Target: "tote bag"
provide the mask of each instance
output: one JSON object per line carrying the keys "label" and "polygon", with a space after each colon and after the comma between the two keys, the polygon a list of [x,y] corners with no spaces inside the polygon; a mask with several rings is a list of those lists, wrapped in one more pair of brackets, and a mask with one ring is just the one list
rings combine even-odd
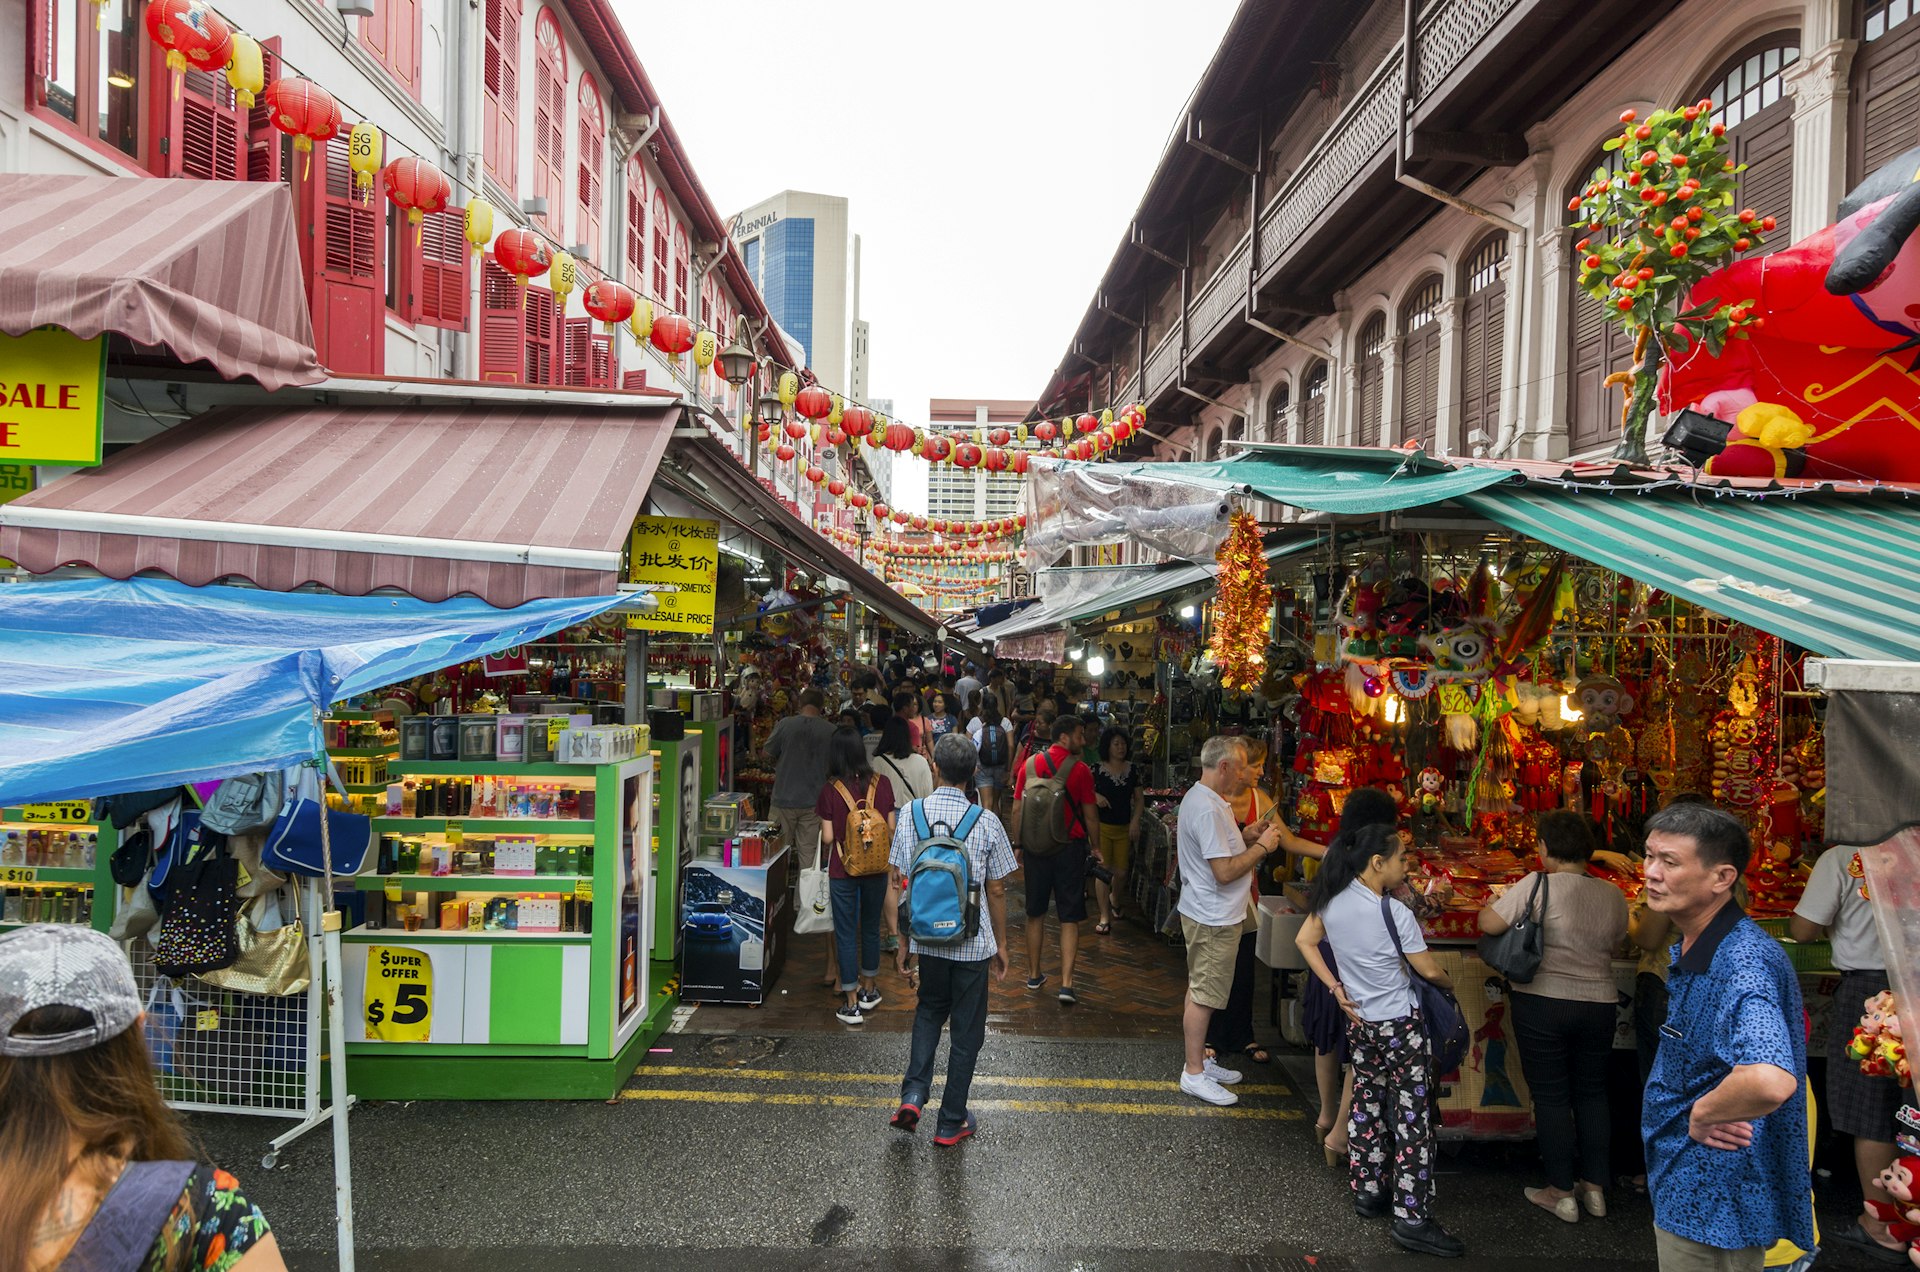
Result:
{"label": "tote bag", "polygon": [[1422,977],[1408,960],[1389,907],[1394,904],[1388,897],[1382,897],[1381,914],[1393,943],[1409,973],[1434,1065],[1433,1074],[1438,1078],[1457,1069],[1467,1048],[1468,1032],[1464,1016],[1453,994]]}
{"label": "tote bag", "polygon": [[284,801],[261,850],[262,865],[278,873],[317,878],[324,874],[321,818],[325,818],[333,875],[354,876],[364,868],[372,840],[371,818],[326,807],[319,770],[308,763],[287,771]]}
{"label": "tote bag", "polygon": [[821,849],[815,853],[816,865],[802,869],[798,883],[798,904],[793,926],[795,935],[832,933],[833,923],[827,855],[822,844],[816,846]]}

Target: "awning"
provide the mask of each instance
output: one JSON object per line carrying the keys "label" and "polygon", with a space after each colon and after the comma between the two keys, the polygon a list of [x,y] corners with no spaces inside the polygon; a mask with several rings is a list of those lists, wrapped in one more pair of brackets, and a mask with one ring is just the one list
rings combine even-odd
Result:
{"label": "awning", "polygon": [[467,597],[433,604],[405,597],[350,597],[226,587],[192,588],[171,581],[87,579],[0,586],[0,805],[154,789],[295,764],[321,749],[318,713],[336,702],[573,626],[628,600],[633,594],[548,600],[505,611]]}
{"label": "awning", "polygon": [[8,234],[0,242],[0,332],[15,336],[52,324],[87,339],[111,331],[145,346],[165,346],[184,363],[207,361],[226,379],[252,378],[268,388],[316,382],[327,375],[316,359],[306,293],[300,277],[290,190],[286,184],[39,174],[0,174],[0,208],[5,208]]}
{"label": "awning", "polygon": [[216,410],[0,507],[0,554],[39,574],[74,563],[123,579],[151,569],[196,586],[235,576],[279,592],[314,584],[348,596],[392,587],[429,601],[470,593],[503,608],[539,598],[611,594],[620,580],[622,549],[680,411],[651,398],[630,409],[572,406],[557,391],[523,403],[436,407],[245,407]]}
{"label": "awning", "polygon": [[1495,467],[1459,467],[1416,451],[1395,452],[1374,448],[1317,447],[1263,444],[1252,446],[1231,458],[1208,462],[1113,464],[1093,466],[1111,477],[1184,482],[1225,492],[1236,491],[1305,510],[1336,515],[1375,515],[1429,505],[1520,478],[1512,471]]}
{"label": "awning", "polygon": [[1463,497],[1459,502],[1487,519],[1828,657],[1920,659],[1920,502],[1895,495],[1824,493],[1754,497],[1696,488],[1536,487],[1497,488]]}

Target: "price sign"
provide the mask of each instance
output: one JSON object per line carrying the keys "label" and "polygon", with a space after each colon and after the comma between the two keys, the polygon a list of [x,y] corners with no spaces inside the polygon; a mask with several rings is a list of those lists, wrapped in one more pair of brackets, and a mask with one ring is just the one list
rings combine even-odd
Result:
{"label": "price sign", "polygon": [[362,1011],[368,1041],[397,1042],[425,1042],[430,1040],[432,1005],[432,959],[426,951],[416,948],[372,946],[368,953]]}
{"label": "price sign", "polygon": [[91,824],[91,804],[84,800],[32,804],[26,805],[21,809],[23,821],[31,822],[51,822],[65,824]]}
{"label": "price sign", "polygon": [[205,1032],[217,1031],[220,1026],[220,1013],[218,1009],[207,1009],[196,1012],[195,1023],[196,1031]]}
{"label": "price sign", "polygon": [[445,825],[445,834],[448,844],[452,847],[460,847],[464,842],[464,827],[462,822],[456,821],[448,821]]}
{"label": "price sign", "polygon": [[659,606],[651,612],[627,616],[629,629],[710,633],[714,627],[719,541],[718,523],[708,520],[642,516],[635,519],[629,543],[629,578],[632,582],[657,584],[669,589],[654,594]]}
{"label": "price sign", "polygon": [[593,899],[593,880],[582,878],[576,884],[574,890],[574,896],[576,900],[590,903]]}
{"label": "price sign", "polygon": [[401,882],[398,878],[389,876],[383,881],[383,890],[385,901],[396,903],[402,900],[402,889]]}
{"label": "price sign", "polygon": [[37,872],[35,868],[12,867],[0,868],[0,883],[30,883],[35,881],[37,877]]}

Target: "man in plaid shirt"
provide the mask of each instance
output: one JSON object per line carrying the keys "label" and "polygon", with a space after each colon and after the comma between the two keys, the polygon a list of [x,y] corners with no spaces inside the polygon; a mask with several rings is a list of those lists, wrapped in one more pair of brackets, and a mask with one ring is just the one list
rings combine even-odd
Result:
{"label": "man in plaid shirt", "polygon": [[[910,1060],[903,1084],[901,1103],[890,1124],[910,1133],[916,1129],[931,1089],[932,1071],[943,1027],[951,1023],[951,1044],[935,1143],[947,1148],[974,1134],[977,1123],[966,1107],[976,1060],[984,1040],[988,1001],[988,974],[1004,982],[1010,964],[998,938],[1006,932],[1005,877],[1017,868],[1003,823],[992,812],[983,810],[965,840],[971,858],[973,879],[982,880],[986,901],[978,933],[955,944],[927,946],[913,940],[912,952],[920,957],[920,984]],[[964,791],[977,766],[977,749],[966,734],[952,731],[938,738],[933,755],[938,787],[924,802],[927,824],[956,827],[973,806]],[[919,841],[910,806],[897,815],[890,860],[896,884],[910,874]]]}

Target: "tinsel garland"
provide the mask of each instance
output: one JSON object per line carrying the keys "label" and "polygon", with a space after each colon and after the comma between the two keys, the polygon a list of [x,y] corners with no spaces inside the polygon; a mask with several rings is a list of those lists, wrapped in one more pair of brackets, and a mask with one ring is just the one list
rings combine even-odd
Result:
{"label": "tinsel garland", "polygon": [[1232,513],[1228,534],[1217,551],[1217,597],[1213,605],[1213,627],[1209,653],[1220,672],[1221,684],[1227,688],[1244,691],[1256,688],[1266,675],[1265,656],[1269,643],[1272,592],[1268,580],[1268,567],[1257,519],[1243,510]]}

